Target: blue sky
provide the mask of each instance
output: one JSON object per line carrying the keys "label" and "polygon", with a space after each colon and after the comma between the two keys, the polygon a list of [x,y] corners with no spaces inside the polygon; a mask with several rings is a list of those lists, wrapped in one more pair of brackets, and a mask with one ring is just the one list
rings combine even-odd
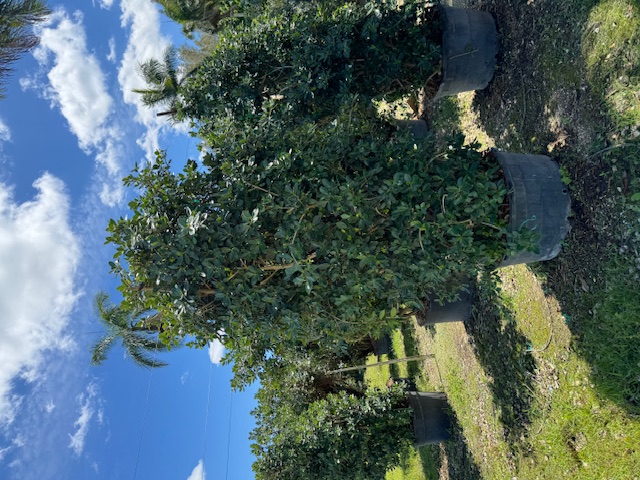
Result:
{"label": "blue sky", "polygon": [[253,479],[248,434],[253,426],[254,388],[232,393],[229,386],[230,367],[219,365],[220,349],[199,350],[181,349],[162,356],[171,366],[151,372],[137,367],[117,348],[103,367],[89,366],[89,348],[102,331],[92,312],[92,298],[98,290],[107,290],[117,300],[115,280],[108,275],[109,246],[103,245],[107,219],[126,214],[126,200],[136,193],[125,190],[120,181],[135,164],[150,160],[156,147],[167,149],[177,166],[197,155],[196,140],[188,136],[186,126],[173,126],[140,105],[138,96],[130,90],[144,86],[135,68],[141,60],[160,56],[165,46],[184,42],[178,27],[161,15],[152,0],[81,0],[48,3],[54,15],[36,30],[42,44],[15,64],[15,71],[7,86],[6,99],[0,101],[0,479],[55,479]]}

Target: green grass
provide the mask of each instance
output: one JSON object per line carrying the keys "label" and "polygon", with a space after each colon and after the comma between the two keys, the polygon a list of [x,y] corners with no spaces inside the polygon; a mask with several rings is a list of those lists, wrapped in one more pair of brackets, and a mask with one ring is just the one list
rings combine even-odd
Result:
{"label": "green grass", "polygon": [[[501,287],[485,285],[472,322],[403,330],[407,354],[434,353],[436,358],[420,364],[421,371],[408,371],[422,389],[446,391],[455,416],[453,439],[432,452],[435,466],[429,478],[464,480],[491,479],[640,479],[640,2],[636,0],[548,0],[544,1],[470,0],[471,6],[489,9],[497,19],[503,50],[494,81],[486,91],[441,101],[426,111],[436,136],[461,129],[469,140],[478,139],[483,147],[548,154],[558,160],[572,196],[572,230],[557,260],[529,268],[520,266],[500,270]],[[416,478],[406,465],[395,478]]]}
{"label": "green grass", "polygon": [[640,133],[640,70],[640,9],[636,1],[626,0],[607,0],[601,2],[591,10],[587,24],[582,37],[582,50],[586,65],[590,83],[605,100],[609,110],[609,115],[619,128],[629,127]]}
{"label": "green grass", "polygon": [[599,390],[618,405],[636,414],[640,414],[640,287],[637,268],[631,267],[631,273],[626,259],[617,254],[609,264],[614,266],[607,273],[607,283],[604,290],[596,293],[596,302],[592,310],[592,316],[586,318],[578,333],[580,337],[579,346],[583,355],[594,367],[594,380]]}
{"label": "green grass", "polygon": [[533,452],[526,457],[519,458],[518,478],[601,479],[605,478],[632,479],[640,470],[640,454],[637,450],[640,436],[640,423],[597,394],[590,379],[590,366],[585,362],[572,356],[567,359],[562,367],[562,380],[549,405],[540,412],[532,428],[531,441]]}
{"label": "green grass", "polygon": [[[608,395],[601,395],[594,380],[592,364],[572,348],[573,338],[566,324],[567,320],[558,309],[553,297],[546,297],[538,278],[523,266],[506,270],[502,275],[505,283],[510,282],[512,286],[503,290],[504,298],[510,300],[518,328],[531,339],[534,346],[532,354],[538,364],[535,400],[530,413],[531,423],[527,433],[528,452],[518,456],[518,478],[574,478],[578,479],[631,478],[640,466],[640,454],[638,442],[640,438],[640,420],[631,416]],[[598,337],[602,351],[617,357],[620,345],[616,346],[601,333]],[[621,338],[611,333],[611,338]]]}
{"label": "green grass", "polygon": [[[388,480],[426,480],[438,478],[437,467],[438,457],[436,447],[426,446],[404,452],[401,458],[400,466],[388,472],[386,478]],[[365,372],[365,380],[369,386],[385,389],[390,376],[397,378],[410,378],[418,381],[420,378],[413,377],[410,372],[418,372],[418,370],[410,369],[410,364],[406,363],[385,365],[367,368]],[[396,330],[391,334],[392,344],[392,351],[390,355],[383,355],[379,356],[371,355],[367,358],[367,364],[385,361],[391,358],[403,358],[408,355],[407,350],[414,348],[410,338],[406,340],[401,330]]]}
{"label": "green grass", "polygon": [[[555,298],[545,293],[543,284],[526,266],[509,267],[501,271],[502,287],[498,297],[490,300],[507,306],[496,310],[480,303],[473,322],[484,325],[484,330],[458,324],[438,325],[434,331],[415,330],[420,350],[433,352],[442,375],[442,384],[456,415],[459,438],[445,449],[449,471],[448,478],[463,479],[577,479],[632,479],[640,470],[640,419],[630,414],[608,396],[602,395],[594,382],[591,363],[573,348],[574,337]],[[492,361],[504,359],[502,338],[526,340],[527,351],[521,355],[529,357],[535,368],[525,362],[515,360],[512,365],[505,364],[502,371],[492,366]],[[516,392],[521,390],[529,393],[525,415],[505,415],[506,400],[518,403]],[[511,389],[511,393],[497,394],[496,385]],[[490,339],[491,330],[496,340],[492,343]],[[512,328],[518,336],[513,337]]]}

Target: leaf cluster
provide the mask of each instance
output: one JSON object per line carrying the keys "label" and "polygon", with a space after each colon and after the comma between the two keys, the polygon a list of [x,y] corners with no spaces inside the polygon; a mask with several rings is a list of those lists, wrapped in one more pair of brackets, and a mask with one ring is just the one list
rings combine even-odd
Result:
{"label": "leaf cluster", "polygon": [[[1,0],[0,5],[0,82],[4,81],[5,76],[11,73],[11,64],[19,59],[21,55],[38,45],[40,39],[30,31],[33,25],[45,20],[51,11],[42,0]],[[0,98],[2,100],[4,89],[0,83]]]}
{"label": "leaf cluster", "polygon": [[258,426],[251,434],[253,452],[256,457],[253,467],[257,480],[276,478],[283,480],[316,480],[346,478],[357,480],[383,480],[387,470],[399,464],[399,453],[411,445],[413,439],[412,422],[412,412],[402,391],[397,387],[387,391],[369,390],[362,398],[343,392],[329,395],[324,399],[313,402],[301,413],[282,409],[276,421],[262,422],[261,415],[257,415]]}
{"label": "leaf cluster", "polygon": [[164,14],[182,26],[183,32],[188,38],[194,38],[195,33],[215,34],[233,20],[238,17],[242,18],[254,8],[259,7],[263,0],[153,0],[162,6]]}
{"label": "leaf cluster", "polygon": [[446,151],[436,155],[432,140],[416,141],[385,123],[352,108],[325,124],[307,121],[294,128],[285,121],[265,114],[256,129],[239,128],[230,122],[224,134],[224,146],[205,159],[205,170],[190,161],[182,173],[172,174],[169,163],[161,153],[155,163],[133,173],[125,182],[143,193],[129,204],[134,216],[110,222],[108,241],[116,245],[116,259],[111,268],[121,277],[124,300],[163,312],[165,339],[194,334],[196,344],[204,345],[222,330],[228,335],[220,339],[235,351],[251,352],[250,365],[292,346],[315,344],[338,352],[369,335],[375,336],[420,308],[427,293],[435,291],[442,299],[456,295],[443,287],[450,277],[471,272],[502,257],[504,247],[494,228],[502,223],[498,213],[506,192],[495,166],[488,165],[481,154],[455,137]]}
{"label": "leaf cluster", "polygon": [[253,19],[221,33],[217,46],[196,72],[182,88],[183,101],[180,115],[199,124],[207,124],[213,132],[218,119],[229,116],[235,121],[243,122],[261,112],[266,101],[276,99],[287,106],[291,115],[318,118],[336,113],[350,96],[356,95],[365,100],[373,98],[392,101],[419,89],[439,69],[441,36],[439,22],[432,20],[432,11],[425,9],[423,2],[412,0],[401,2],[382,0],[360,2],[330,1],[273,1],[265,4],[263,12]]}

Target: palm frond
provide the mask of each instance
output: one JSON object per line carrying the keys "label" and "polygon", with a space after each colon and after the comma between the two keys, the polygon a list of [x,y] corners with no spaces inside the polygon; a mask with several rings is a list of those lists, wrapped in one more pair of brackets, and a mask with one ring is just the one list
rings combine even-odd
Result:
{"label": "palm frond", "polygon": [[149,59],[139,64],[138,68],[139,72],[146,83],[148,87],[132,90],[136,93],[141,94],[141,99],[143,104],[148,107],[161,106],[167,106],[174,110],[178,99],[179,89],[182,79],[178,77],[179,73],[178,62],[178,55],[175,47],[171,46],[165,49],[161,61],[155,58]]}
{"label": "palm frond", "polygon": [[161,62],[154,58],[151,58],[139,64],[138,67],[139,72],[147,84],[158,86],[162,85],[164,79],[165,73],[164,68]]}
{"label": "palm frond", "polygon": [[99,292],[94,299],[94,306],[99,319],[109,331],[93,346],[91,364],[100,365],[105,361],[116,340],[120,339],[127,354],[139,365],[148,368],[160,367],[168,364],[150,357],[145,352],[157,352],[169,350],[167,346],[156,336],[149,332],[136,330],[135,326],[141,316],[155,315],[149,309],[124,307],[120,305],[112,305],[109,300],[109,296],[104,292]]}
{"label": "palm frond", "polygon": [[92,349],[92,353],[91,364],[97,366],[101,365],[107,359],[109,351],[114,347],[115,341],[119,336],[115,334],[111,333],[104,336],[97,341],[94,345]]}
{"label": "palm frond", "polygon": [[139,349],[127,349],[126,351],[128,355],[132,358],[135,363],[140,366],[146,368],[157,368],[167,366],[168,364],[151,357],[151,356],[145,354],[143,350]]}
{"label": "palm frond", "polygon": [[51,11],[42,0],[4,0],[0,2],[0,23],[9,25],[12,27],[31,24],[39,22],[45,19],[51,12]]}
{"label": "palm frond", "polygon": [[172,81],[176,80],[174,87],[177,87],[177,80],[178,60],[177,49],[171,45],[164,50],[163,57],[164,64],[163,64],[165,76],[166,79]]}

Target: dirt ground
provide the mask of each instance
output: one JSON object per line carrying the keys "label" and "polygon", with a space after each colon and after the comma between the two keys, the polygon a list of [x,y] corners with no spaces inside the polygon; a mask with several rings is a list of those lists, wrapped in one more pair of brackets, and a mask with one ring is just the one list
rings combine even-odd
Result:
{"label": "dirt ground", "polygon": [[[478,140],[484,147],[516,152],[548,155],[560,163],[563,179],[569,186],[572,202],[571,229],[558,259],[532,267],[540,280],[532,276],[528,279],[535,284],[539,305],[550,305],[557,331],[564,334],[556,359],[541,358],[533,365],[521,364],[529,357],[520,354],[530,341],[513,328],[490,324],[491,315],[484,315],[481,325],[449,326],[437,331],[439,336],[446,336],[448,347],[439,346],[434,332],[417,332],[418,339],[430,349],[443,349],[439,354],[441,365],[426,361],[424,367],[431,379],[442,378],[442,368],[463,368],[448,378],[460,377],[462,386],[472,385],[484,400],[457,398],[458,403],[483,406],[473,412],[473,425],[479,426],[476,435],[487,445],[482,455],[495,455],[504,459],[505,467],[512,472],[512,453],[497,450],[499,442],[490,435],[485,438],[482,432],[492,432],[492,417],[498,412],[507,443],[518,444],[528,428],[529,391],[552,391],[558,384],[558,363],[573,351],[583,352],[581,318],[591,317],[594,309],[594,293],[605,290],[607,279],[603,269],[613,254],[637,248],[629,238],[635,233],[627,212],[622,207],[638,169],[624,159],[628,148],[639,148],[623,138],[626,133],[612,123],[604,98],[589,82],[582,49],[583,36],[588,26],[590,12],[599,0],[444,0],[447,5],[471,7],[491,12],[496,20],[501,47],[494,79],[484,91],[461,95],[454,101],[446,99],[431,103],[423,96],[418,115],[438,134],[449,133],[453,124],[462,130],[469,141]],[[471,459],[465,436],[460,428],[454,430],[454,439],[441,454],[440,478],[483,478],[478,467],[490,461],[484,458]],[[487,385],[480,379],[467,377],[467,372],[485,371]],[[512,296],[517,295],[517,286],[510,283],[502,286]],[[519,368],[505,374],[508,365],[518,363]],[[460,355],[447,366],[446,359]],[[447,385],[448,389],[455,391],[456,385]],[[515,390],[514,382],[522,387]]]}
{"label": "dirt ground", "polygon": [[[597,2],[585,0],[584,7],[570,18],[562,18],[562,2],[554,0],[445,0],[451,6],[466,6],[491,12],[496,20],[501,47],[494,79],[485,90],[466,95],[459,115],[460,121],[470,140],[477,138],[488,147],[514,152],[546,154],[558,161],[570,186],[572,199],[571,232],[563,255],[549,269],[551,283],[561,292],[567,289],[577,291],[588,289],[590,284],[599,282],[598,268],[603,258],[619,246],[620,225],[623,221],[615,199],[628,188],[624,166],[615,166],[599,152],[608,150],[614,142],[602,100],[593,93],[587,81],[580,49],[581,37],[589,7]],[[430,124],[441,115],[444,101],[422,104],[421,115]],[[619,167],[618,175],[608,175]],[[444,123],[443,132],[450,127]]]}

